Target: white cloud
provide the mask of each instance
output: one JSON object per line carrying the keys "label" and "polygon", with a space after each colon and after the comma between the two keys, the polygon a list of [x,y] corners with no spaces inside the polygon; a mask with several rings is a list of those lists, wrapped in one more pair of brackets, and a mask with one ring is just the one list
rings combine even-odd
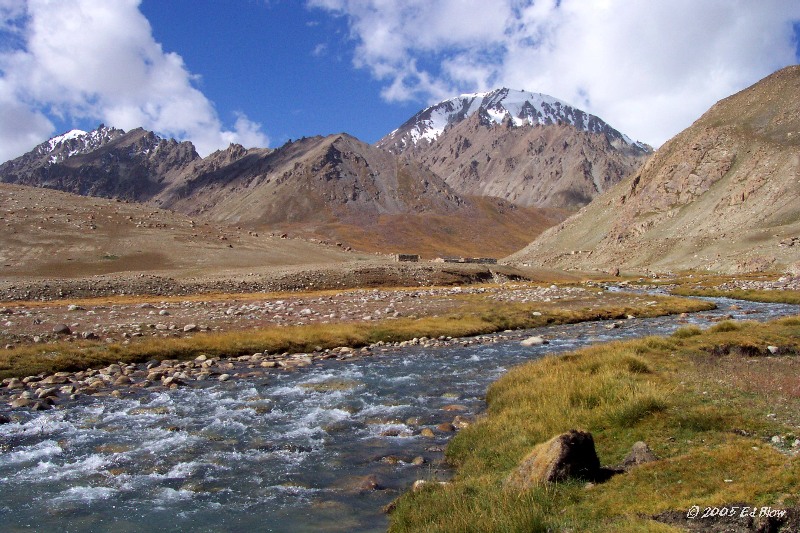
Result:
{"label": "white cloud", "polygon": [[269,144],[259,125],[239,114],[232,130],[223,126],[212,103],[194,85],[196,78],[187,69],[179,55],[164,51],[159,43],[154,40],[149,22],[139,10],[139,0],[119,0],[98,2],[93,0],[0,0],[0,13],[13,23],[4,22],[0,30],[18,40],[18,46],[0,49],[0,112],[4,118],[0,130],[0,162],[16,156],[55,133],[46,115],[94,120],[125,129],[141,126],[163,134],[193,141],[201,155],[236,141],[249,146]]}
{"label": "white cloud", "polygon": [[354,65],[369,69],[375,78],[386,82],[382,95],[389,101],[424,99],[433,101],[467,91],[484,90],[500,86],[549,93],[598,115],[626,134],[657,146],[684,128],[718,100],[748,86],[777,69],[797,62],[793,21],[800,21],[800,3],[795,0],[660,0],[656,2],[641,0],[496,0],[490,3],[470,0],[414,0],[402,3],[384,0],[310,0],[308,5],[347,17],[355,47]]}

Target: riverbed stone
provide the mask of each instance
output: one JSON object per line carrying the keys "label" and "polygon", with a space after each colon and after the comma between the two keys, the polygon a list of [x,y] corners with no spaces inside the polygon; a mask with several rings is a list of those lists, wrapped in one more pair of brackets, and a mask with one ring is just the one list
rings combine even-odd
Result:
{"label": "riverbed stone", "polygon": [[117,378],[114,382],[115,387],[116,386],[122,386],[131,384],[133,381],[130,377],[123,375]]}
{"label": "riverbed stone", "polygon": [[521,345],[527,347],[543,345],[549,343],[545,339],[540,336],[532,336],[525,339],[520,342]]}

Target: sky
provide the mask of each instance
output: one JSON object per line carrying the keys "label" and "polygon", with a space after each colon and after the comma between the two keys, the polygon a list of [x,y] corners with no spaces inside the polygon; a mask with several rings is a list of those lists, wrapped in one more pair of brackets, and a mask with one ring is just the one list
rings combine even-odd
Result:
{"label": "sky", "polygon": [[630,137],[657,147],[689,125],[715,102],[800,59],[800,0],[355,0],[0,0],[0,162],[16,157],[53,136],[75,128],[89,130],[101,123],[127,130],[142,126],[163,136],[192,141],[202,156],[235,142],[246,146],[275,147],[299,137],[346,132],[372,144],[428,105],[462,94],[504,87],[548,94],[596,115]]}

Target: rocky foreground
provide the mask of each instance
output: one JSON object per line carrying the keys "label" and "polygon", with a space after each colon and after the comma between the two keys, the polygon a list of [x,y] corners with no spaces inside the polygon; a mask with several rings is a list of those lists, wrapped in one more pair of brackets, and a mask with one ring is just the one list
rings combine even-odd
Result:
{"label": "rocky foreground", "polygon": [[[477,301],[506,305],[510,303],[540,305],[543,312],[554,307],[561,309],[580,309],[629,304],[646,307],[657,303],[645,295],[635,296],[604,292],[591,281],[582,286],[535,285],[518,283],[415,289],[360,289],[332,293],[324,292],[289,295],[240,294],[218,296],[214,298],[174,298],[161,301],[89,301],[78,304],[65,301],[10,303],[0,309],[0,337],[7,352],[13,354],[15,349],[41,345],[44,352],[74,343],[107,344],[110,350],[138,342],[177,339],[191,340],[194,335],[256,330],[274,327],[345,323],[365,323],[409,318],[442,316]],[[356,349],[346,346],[324,349],[320,346],[306,353],[268,353],[264,351],[233,357],[201,355],[191,360],[153,360],[142,363],[119,363],[72,372],[43,373],[3,379],[0,389],[0,401],[14,408],[44,409],[85,396],[129,395],[146,390],[172,389],[184,386],[202,386],[201,382],[239,378],[267,378],[270,372],[290,371],[325,359],[348,360],[416,345],[432,348],[457,344],[491,343],[523,337],[523,333],[507,331],[498,334],[464,338],[444,336],[415,338],[401,342],[377,342]],[[609,322],[608,329],[617,328],[617,322]],[[523,342],[546,342],[537,338]],[[543,314],[533,310],[534,316]]]}

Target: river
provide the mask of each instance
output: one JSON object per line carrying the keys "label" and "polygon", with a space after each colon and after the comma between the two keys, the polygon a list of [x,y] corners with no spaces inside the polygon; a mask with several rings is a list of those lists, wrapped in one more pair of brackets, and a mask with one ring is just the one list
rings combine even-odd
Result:
{"label": "river", "polygon": [[0,522],[4,531],[197,531],[384,531],[389,521],[380,510],[418,479],[445,479],[450,473],[441,463],[442,451],[452,433],[435,431],[432,438],[419,435],[421,429],[452,421],[456,415],[468,417],[483,411],[486,387],[513,365],[598,342],[669,333],[689,323],[705,326],[716,316],[731,314],[737,319],[764,320],[800,312],[797,306],[714,299],[719,310],[699,313],[681,321],[674,317],[620,321],[617,329],[607,329],[608,321],[533,329],[521,334],[544,336],[551,344],[526,348],[519,344],[520,332],[494,335],[472,344],[435,348],[412,347],[351,361],[323,361],[294,372],[267,371],[262,378],[203,383],[167,392],[146,392],[132,399],[88,397],[61,408],[42,412],[14,411],[12,422],[0,426]]}

